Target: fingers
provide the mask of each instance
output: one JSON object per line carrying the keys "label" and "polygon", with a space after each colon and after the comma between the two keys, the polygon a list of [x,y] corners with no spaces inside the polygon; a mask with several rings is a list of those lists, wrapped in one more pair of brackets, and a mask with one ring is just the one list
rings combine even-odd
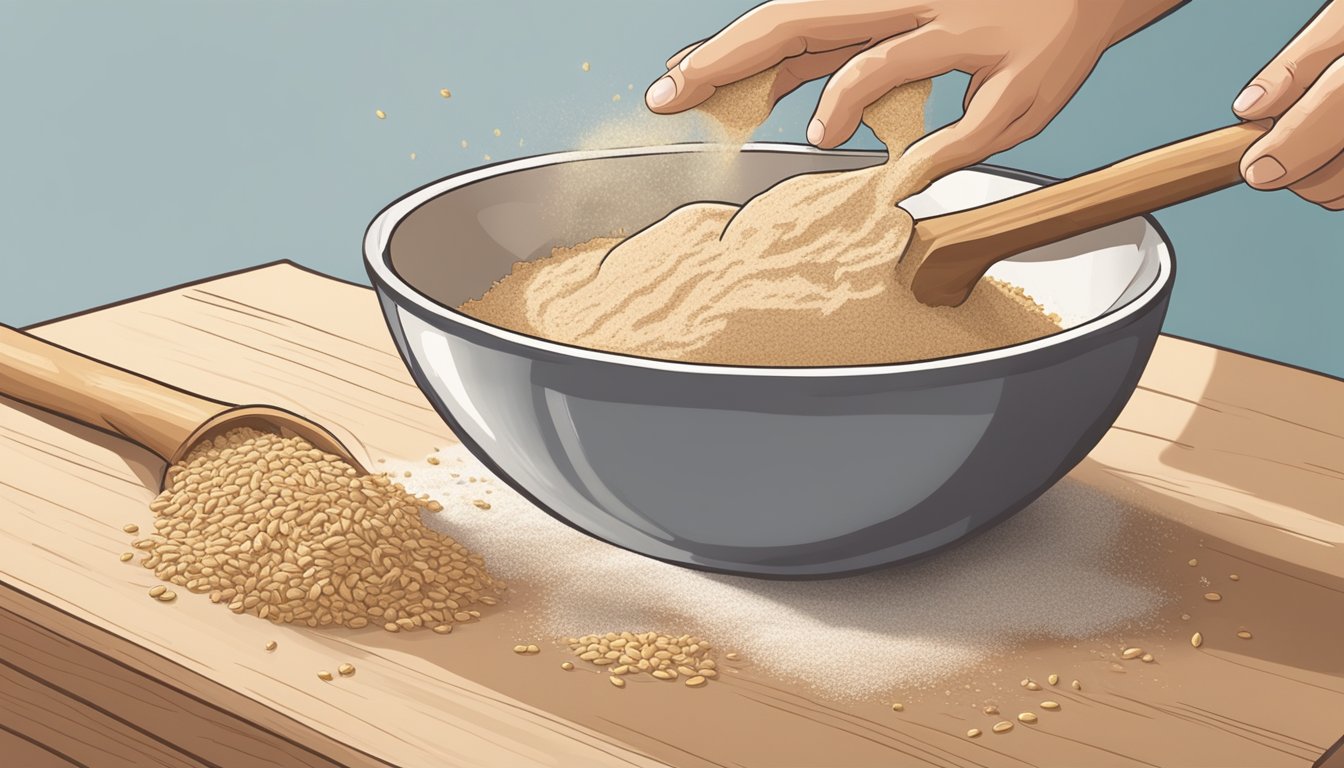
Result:
{"label": "fingers", "polygon": [[668,73],[657,80],[646,90],[645,97],[646,106],[653,112],[659,114],[674,114],[693,108],[706,100],[714,91],[714,86],[704,82],[688,84],[680,67],[671,68]]}
{"label": "fingers", "polygon": [[705,40],[700,40],[687,46],[679,51],[666,61],[666,68],[670,70],[677,66],[688,54],[700,46]]}
{"label": "fingers", "polygon": [[776,102],[803,84],[832,74],[854,56],[867,48],[867,44],[860,44],[822,53],[808,54],[786,60],[779,68],[772,88],[771,97],[772,102]]}
{"label": "fingers", "polygon": [[1291,188],[1294,193],[1306,200],[1335,211],[1344,210],[1344,154],[1341,154]]}
{"label": "fingers", "polygon": [[915,26],[913,12],[903,8],[903,4],[883,4],[879,10],[871,0],[795,0],[791,2],[769,2],[752,9],[716,35],[681,57],[665,76],[654,83],[646,94],[646,102],[652,111],[663,114],[680,112],[698,105],[710,96],[716,87],[738,81],[805,53],[819,53],[864,43],[897,34]]}
{"label": "fingers", "polygon": [[1320,169],[1344,151],[1344,132],[1338,128],[1344,124],[1344,58],[1340,58],[1324,70],[1313,86],[1276,121],[1272,129],[1249,149],[1241,161],[1242,174],[1250,185],[1262,191],[1292,186]]}
{"label": "fingers", "polygon": [[982,161],[991,155],[1009,148],[1035,135],[1052,119],[1057,109],[1043,102],[1037,103],[1019,80],[1020,76],[1008,71],[997,71],[986,76],[968,105],[961,119],[925,137],[907,150],[906,155],[912,162],[926,164],[928,177],[935,178]]}
{"label": "fingers", "polygon": [[964,59],[949,33],[929,24],[907,33],[887,40],[857,54],[837,70],[824,89],[807,132],[808,142],[823,148],[837,147],[850,139],[860,124],[865,109],[894,88],[912,82],[937,76],[956,68]]}
{"label": "fingers", "polygon": [[[653,112],[665,113],[676,110],[665,109],[668,103],[676,96],[678,89],[682,87],[682,75],[677,69],[679,64],[692,52],[704,44],[703,40],[687,46],[679,51],[667,60],[666,64],[669,74],[655,81],[646,92],[645,97],[646,104]],[[709,96],[708,92],[700,101]]]}
{"label": "fingers", "polygon": [[972,76],[968,84],[963,100],[963,111],[964,113],[967,109],[987,77],[995,71],[989,67],[985,67],[976,71]]}
{"label": "fingers", "polygon": [[1340,48],[1344,46],[1344,3],[1328,3],[1243,90],[1233,102],[1233,111],[1240,117],[1251,120],[1280,116],[1305,93],[1336,57]]}

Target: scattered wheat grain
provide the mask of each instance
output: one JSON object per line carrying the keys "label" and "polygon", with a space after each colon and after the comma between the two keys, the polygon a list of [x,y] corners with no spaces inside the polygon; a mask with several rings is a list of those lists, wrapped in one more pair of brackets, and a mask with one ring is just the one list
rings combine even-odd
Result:
{"label": "scattered wheat grain", "polygon": [[[390,631],[404,631],[477,619],[475,608],[486,591],[496,591],[481,559],[450,538],[424,526],[419,513],[426,503],[383,475],[363,476],[340,458],[318,450],[304,440],[241,429],[213,438],[169,470],[163,491],[153,503],[155,534],[135,545],[148,553],[142,563],[164,581],[210,596],[237,613],[247,613],[279,623],[361,628],[374,619]],[[163,600],[169,592],[162,584],[150,593]]]}

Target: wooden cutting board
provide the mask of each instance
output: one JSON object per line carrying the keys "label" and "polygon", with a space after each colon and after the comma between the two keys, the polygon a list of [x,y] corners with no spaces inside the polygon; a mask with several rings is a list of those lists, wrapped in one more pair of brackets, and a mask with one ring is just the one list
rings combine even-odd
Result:
{"label": "wooden cutting board", "polygon": [[[118,557],[130,540],[124,524],[151,525],[147,506],[160,466],[142,449],[0,398],[0,746],[24,764],[99,765],[710,766],[1312,765],[1344,730],[1344,381],[1164,336],[1132,401],[1109,435],[1071,477],[1142,507],[1153,523],[1175,530],[1172,553],[1195,552],[1210,570],[1240,575],[1237,617],[1210,614],[1202,626],[1221,639],[1254,616],[1256,639],[1189,647],[1189,628],[1172,616],[1128,640],[1162,650],[1145,674],[1106,674],[1118,649],[1101,639],[1082,650],[1044,641],[1019,648],[996,665],[1089,670],[1085,691],[1057,690],[1070,716],[968,740],[965,707],[932,700],[897,715],[886,702],[821,700],[804,688],[745,669],[701,690],[643,685],[617,691],[594,674],[561,674],[559,646],[544,647],[544,670],[510,651],[524,622],[527,585],[517,585],[501,610],[448,636],[284,627],[236,614],[193,594],[166,606],[147,597],[153,574]],[[378,457],[410,462],[456,442],[406,375],[370,291],[283,263],[214,279],[42,325],[34,334],[106,361],[224,401],[274,403],[349,429]],[[1182,554],[1157,568],[1181,596],[1168,611],[1197,603]],[[357,675],[328,684],[314,674],[348,660],[358,667]]]}

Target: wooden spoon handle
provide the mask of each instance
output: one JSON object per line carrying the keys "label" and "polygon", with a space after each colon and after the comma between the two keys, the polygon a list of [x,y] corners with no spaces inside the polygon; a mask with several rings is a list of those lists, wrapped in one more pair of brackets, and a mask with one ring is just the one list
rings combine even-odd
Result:
{"label": "wooden spoon handle", "polygon": [[85,356],[4,325],[0,325],[0,394],[140,444],[167,461],[197,428],[229,405],[194,395]]}
{"label": "wooden spoon handle", "polygon": [[916,294],[944,280],[955,282],[955,276],[973,274],[976,280],[995,262],[1035,248],[1232,186],[1240,181],[1239,163],[1246,150],[1268,129],[1261,123],[1241,123],[1182,140],[1129,158],[1109,166],[1004,200],[968,210],[919,221],[911,245],[921,244],[926,257],[916,278]]}

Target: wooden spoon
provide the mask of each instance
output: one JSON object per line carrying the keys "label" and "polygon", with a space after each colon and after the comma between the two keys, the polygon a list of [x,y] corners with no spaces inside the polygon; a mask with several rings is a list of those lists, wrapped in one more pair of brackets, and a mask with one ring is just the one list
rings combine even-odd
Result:
{"label": "wooden spoon", "polygon": [[935,306],[956,306],[963,303],[992,264],[1023,252],[1240,183],[1239,162],[1246,151],[1269,127],[1262,123],[1242,123],[1168,144],[1093,171],[1000,201],[971,209],[917,221],[904,257],[920,259],[910,288],[920,302]]}
{"label": "wooden spoon", "polygon": [[230,430],[245,427],[276,434],[301,437],[319,449],[339,456],[363,474],[368,470],[343,443],[324,427],[282,408],[266,405],[234,405],[205,398],[99,361],[0,324],[0,394],[139,444],[172,465],[201,443]]}

